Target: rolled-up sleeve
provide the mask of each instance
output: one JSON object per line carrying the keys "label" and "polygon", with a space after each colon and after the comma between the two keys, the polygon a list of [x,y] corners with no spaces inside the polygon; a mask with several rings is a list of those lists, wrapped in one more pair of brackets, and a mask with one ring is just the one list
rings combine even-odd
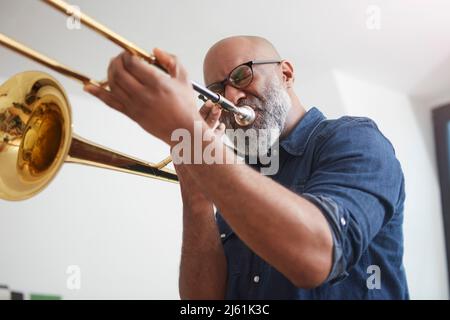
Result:
{"label": "rolled-up sleeve", "polygon": [[362,119],[349,122],[321,139],[316,151],[314,168],[304,188],[302,196],[317,206],[322,212],[328,221],[333,238],[333,266],[326,282],[335,283],[345,279],[352,267],[357,264],[369,244],[379,231],[394,215],[403,183],[403,176],[401,168],[391,144],[381,133],[373,122],[368,119]]}

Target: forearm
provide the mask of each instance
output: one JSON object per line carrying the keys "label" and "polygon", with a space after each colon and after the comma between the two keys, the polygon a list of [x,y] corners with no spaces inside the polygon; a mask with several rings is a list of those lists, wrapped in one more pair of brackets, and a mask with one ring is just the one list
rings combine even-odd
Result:
{"label": "forearm", "polygon": [[[284,274],[292,281],[299,286],[308,287],[317,285],[324,281],[330,270],[332,261],[332,238],[327,221],[319,209],[310,202],[243,164],[204,164],[188,166],[189,173],[196,179],[203,188],[204,192],[213,200],[227,222],[244,242],[256,253]],[[234,153],[216,140],[216,148],[223,148],[224,163],[234,163]]]}
{"label": "forearm", "polygon": [[203,194],[195,193],[190,193],[188,189],[182,188],[183,204],[183,237],[180,270],[179,285],[180,297],[183,299],[224,299],[227,273],[226,268],[226,261],[214,215],[214,208],[210,202],[205,201]]}

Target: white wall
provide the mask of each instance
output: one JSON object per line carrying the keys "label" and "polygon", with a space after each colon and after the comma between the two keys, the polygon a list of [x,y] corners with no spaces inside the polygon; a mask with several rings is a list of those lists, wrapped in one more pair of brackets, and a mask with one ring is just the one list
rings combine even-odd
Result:
{"label": "white wall", "polygon": [[439,185],[434,160],[426,143],[433,142],[431,138],[431,130],[423,131],[416,119],[415,111],[410,100],[407,95],[356,78],[342,72],[335,71],[335,78],[347,115],[366,116],[375,120],[380,129],[393,144],[404,171],[406,188],[404,235],[405,239],[405,255],[404,259],[411,296],[415,299],[448,299],[447,275],[443,226]]}

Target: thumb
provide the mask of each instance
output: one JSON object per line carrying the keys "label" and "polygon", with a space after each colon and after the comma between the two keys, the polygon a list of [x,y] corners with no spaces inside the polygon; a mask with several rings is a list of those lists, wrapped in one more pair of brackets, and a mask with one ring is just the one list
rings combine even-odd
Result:
{"label": "thumb", "polygon": [[220,125],[218,125],[218,126],[214,131],[216,135],[220,137],[223,136],[226,127],[224,123],[220,123]]}
{"label": "thumb", "polygon": [[180,63],[175,55],[172,55],[156,47],[153,52],[158,63],[168,72],[171,77],[180,79],[181,80],[187,80],[187,73],[183,66]]}

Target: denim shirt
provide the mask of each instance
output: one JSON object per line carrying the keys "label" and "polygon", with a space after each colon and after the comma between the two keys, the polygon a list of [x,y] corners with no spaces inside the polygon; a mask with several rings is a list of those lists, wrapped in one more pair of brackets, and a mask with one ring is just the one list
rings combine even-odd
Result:
{"label": "denim shirt", "polygon": [[[279,169],[276,174],[269,177],[316,205],[327,219],[333,238],[333,261],[331,271],[325,282],[313,289],[299,289],[282,274],[249,249],[233,231],[217,210],[216,219],[227,261],[228,276],[226,294],[226,299],[408,299],[409,295],[403,263],[403,235],[402,230],[404,201],[405,197],[403,172],[392,145],[383,135],[371,119],[360,117],[343,117],[336,120],[328,120],[317,108],[312,108],[303,117],[287,137],[280,141],[279,156]],[[276,242],[276,238],[267,240]]]}

